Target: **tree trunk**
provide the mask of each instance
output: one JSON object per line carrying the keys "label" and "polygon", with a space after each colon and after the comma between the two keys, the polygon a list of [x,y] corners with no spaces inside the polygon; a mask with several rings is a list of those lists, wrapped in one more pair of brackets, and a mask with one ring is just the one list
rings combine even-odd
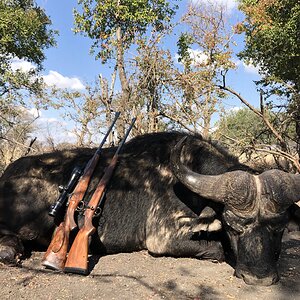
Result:
{"label": "tree trunk", "polygon": [[[122,91],[121,106],[124,110],[125,111],[126,106],[128,106],[130,98],[130,89],[128,81],[125,70],[124,57],[124,53],[122,35],[121,29],[120,27],[116,29],[117,47],[117,65]],[[118,122],[119,126],[117,128],[118,132],[118,136],[120,139],[124,135],[125,129],[125,124],[122,122]],[[122,120],[124,120],[123,117]]]}
{"label": "tree trunk", "polygon": [[203,127],[202,136],[207,139],[209,138],[210,125],[211,121],[211,114],[210,109],[212,101],[211,92],[210,90],[205,97],[205,101],[203,109],[202,108],[204,118],[203,119]]}
{"label": "tree trunk", "polygon": [[296,106],[295,117],[296,135],[297,150],[299,162],[300,162],[300,98],[299,93],[296,97]]}

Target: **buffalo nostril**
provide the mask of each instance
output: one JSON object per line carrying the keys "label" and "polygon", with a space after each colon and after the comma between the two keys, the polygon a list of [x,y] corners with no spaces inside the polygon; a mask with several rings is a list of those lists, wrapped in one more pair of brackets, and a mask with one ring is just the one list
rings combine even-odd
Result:
{"label": "buffalo nostril", "polygon": [[246,275],[242,273],[240,273],[240,277],[239,278],[243,280],[245,283],[250,285],[255,284],[253,285],[257,284],[254,282],[257,280],[253,280],[253,277],[248,275],[248,274]]}

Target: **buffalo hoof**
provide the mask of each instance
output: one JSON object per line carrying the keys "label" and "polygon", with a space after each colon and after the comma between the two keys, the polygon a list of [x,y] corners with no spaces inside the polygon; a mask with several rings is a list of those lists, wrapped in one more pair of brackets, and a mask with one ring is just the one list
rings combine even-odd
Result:
{"label": "buffalo hoof", "polygon": [[0,246],[0,262],[5,264],[8,265],[14,266],[18,264],[19,260],[19,256],[16,252],[14,248],[9,246]]}
{"label": "buffalo hoof", "polygon": [[205,243],[207,243],[205,248],[204,250],[204,246],[201,252],[196,255],[197,258],[205,260],[209,260],[213,262],[223,262],[225,261],[225,257],[224,253],[223,248],[220,242],[212,241],[208,241],[210,242],[205,241]]}
{"label": "buffalo hoof", "polygon": [[250,272],[238,270],[235,270],[235,274],[234,275],[239,278],[243,279],[246,284],[250,285],[269,286],[275,284],[279,281],[279,276],[276,272],[269,275],[265,277],[261,278],[258,277],[253,274],[250,273]]}
{"label": "buffalo hoof", "polygon": [[20,259],[24,250],[24,248],[21,242],[18,238],[17,236],[8,235],[0,238],[0,262],[5,264],[8,265],[17,265],[20,261]]}

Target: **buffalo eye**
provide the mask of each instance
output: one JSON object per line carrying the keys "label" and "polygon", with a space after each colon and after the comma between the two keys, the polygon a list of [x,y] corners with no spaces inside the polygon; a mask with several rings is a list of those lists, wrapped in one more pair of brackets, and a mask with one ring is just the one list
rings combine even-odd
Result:
{"label": "buffalo eye", "polygon": [[285,227],[286,226],[279,224],[275,224],[277,225],[271,224],[273,225],[269,225],[266,227],[270,230],[268,231],[279,233],[283,231]]}
{"label": "buffalo eye", "polygon": [[223,215],[223,219],[225,223],[229,228],[233,230],[237,233],[243,233],[245,229],[244,223],[245,223],[243,219],[238,217],[239,216],[234,215],[232,212],[227,210]]}
{"label": "buffalo eye", "polygon": [[270,231],[278,233],[280,233],[284,230],[286,225],[288,221],[288,215],[285,213],[281,213],[283,214],[278,214],[275,216],[270,217],[265,219],[262,223],[262,224],[265,223],[265,225],[269,230]]}

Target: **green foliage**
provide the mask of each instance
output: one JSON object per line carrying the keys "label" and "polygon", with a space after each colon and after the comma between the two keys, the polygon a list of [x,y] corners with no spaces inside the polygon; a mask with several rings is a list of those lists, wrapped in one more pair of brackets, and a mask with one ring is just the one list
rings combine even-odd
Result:
{"label": "green foliage", "polygon": [[211,127],[211,122],[213,114],[219,110],[220,100],[226,96],[217,85],[221,83],[222,78],[220,74],[225,71],[234,68],[234,64],[232,60],[232,31],[227,27],[224,8],[209,1],[200,5],[191,1],[186,12],[181,19],[185,25],[185,32],[181,33],[177,45],[178,49],[177,53],[179,57],[178,61],[182,63],[183,67],[182,73],[176,78],[177,90],[182,93],[181,100],[176,100],[173,105],[172,114],[177,110],[177,118],[182,120],[187,119],[188,127],[193,128],[192,130],[200,132],[204,137],[208,137]]}
{"label": "green foliage", "polygon": [[179,56],[178,61],[183,63],[187,71],[190,71],[190,67],[192,62],[192,60],[188,51],[191,45],[194,41],[193,37],[188,33],[182,33],[179,38],[178,43],[177,41],[178,52],[177,52]]}
{"label": "green foliage", "polygon": [[[217,129],[214,133],[214,138],[218,139],[229,146],[232,152],[240,154],[248,150],[252,147],[253,149],[257,146],[262,145],[271,145],[276,146],[278,142],[273,134],[267,127],[263,120],[248,108],[242,108],[244,109],[234,110],[223,115],[217,125]],[[288,145],[293,144],[292,140],[295,140],[295,127],[293,123],[288,122],[287,115],[283,113],[278,113],[268,112],[266,116],[272,125],[281,135]]]}
{"label": "green foliage", "polygon": [[267,131],[262,119],[249,109],[244,107],[243,109],[233,110],[223,116],[220,120],[218,125],[218,129],[217,133],[220,134],[220,139],[224,141],[230,139],[229,140],[237,142],[241,145],[252,145],[256,140],[256,143],[260,143],[269,144],[275,141],[271,134]]}
{"label": "green foliage", "polygon": [[[42,9],[36,6],[34,0],[0,0],[0,86],[0,96],[17,89],[24,88],[34,93],[39,91],[40,81],[36,80],[36,75],[41,68],[45,56],[43,51],[51,46],[55,46],[54,36],[56,32],[47,28],[51,25],[50,20]],[[28,74],[20,71],[14,72],[11,68],[11,60],[14,58],[23,59],[32,63],[38,68],[32,69]]]}
{"label": "green foliage", "polygon": [[96,58],[101,58],[103,62],[111,57],[115,41],[114,37],[117,29],[120,27],[123,39],[123,49],[128,48],[136,37],[143,34],[147,31],[149,26],[153,26],[154,30],[161,31],[174,15],[176,7],[170,7],[169,2],[164,0],[155,0],[153,1],[143,0],[78,0],[79,5],[83,8],[80,12],[76,10],[74,11],[75,21],[75,32],[82,33],[94,40],[91,50],[92,54],[96,52]]}
{"label": "green foliage", "polygon": [[54,32],[46,27],[52,24],[49,19],[41,8],[37,7],[32,0],[0,0],[0,33],[1,55],[10,55],[14,57],[23,58],[40,66],[45,57],[43,51],[44,49],[54,45],[55,43],[53,37]]}
{"label": "green foliage", "polygon": [[265,83],[271,82],[282,82],[286,84],[292,84],[294,89],[298,92],[300,91],[300,45],[299,41],[300,25],[300,2],[297,0],[267,0],[263,1],[245,0],[240,0],[240,9],[245,13],[246,17],[242,30],[246,35],[246,45],[244,50],[240,53],[240,57],[251,62],[255,65],[259,65],[264,76]]}
{"label": "green foliage", "polygon": [[[26,153],[29,134],[33,129],[33,123],[34,119],[24,107],[26,107],[28,96],[33,95],[41,97],[43,93],[43,80],[38,76],[39,72],[42,68],[42,63],[45,58],[44,50],[55,45],[54,36],[56,32],[50,29],[51,22],[42,9],[36,5],[34,0],[0,0],[0,104],[0,173],[7,164]],[[12,61],[16,59],[23,60],[31,63],[33,66],[29,71],[25,72],[20,69],[14,70],[12,67]]]}

